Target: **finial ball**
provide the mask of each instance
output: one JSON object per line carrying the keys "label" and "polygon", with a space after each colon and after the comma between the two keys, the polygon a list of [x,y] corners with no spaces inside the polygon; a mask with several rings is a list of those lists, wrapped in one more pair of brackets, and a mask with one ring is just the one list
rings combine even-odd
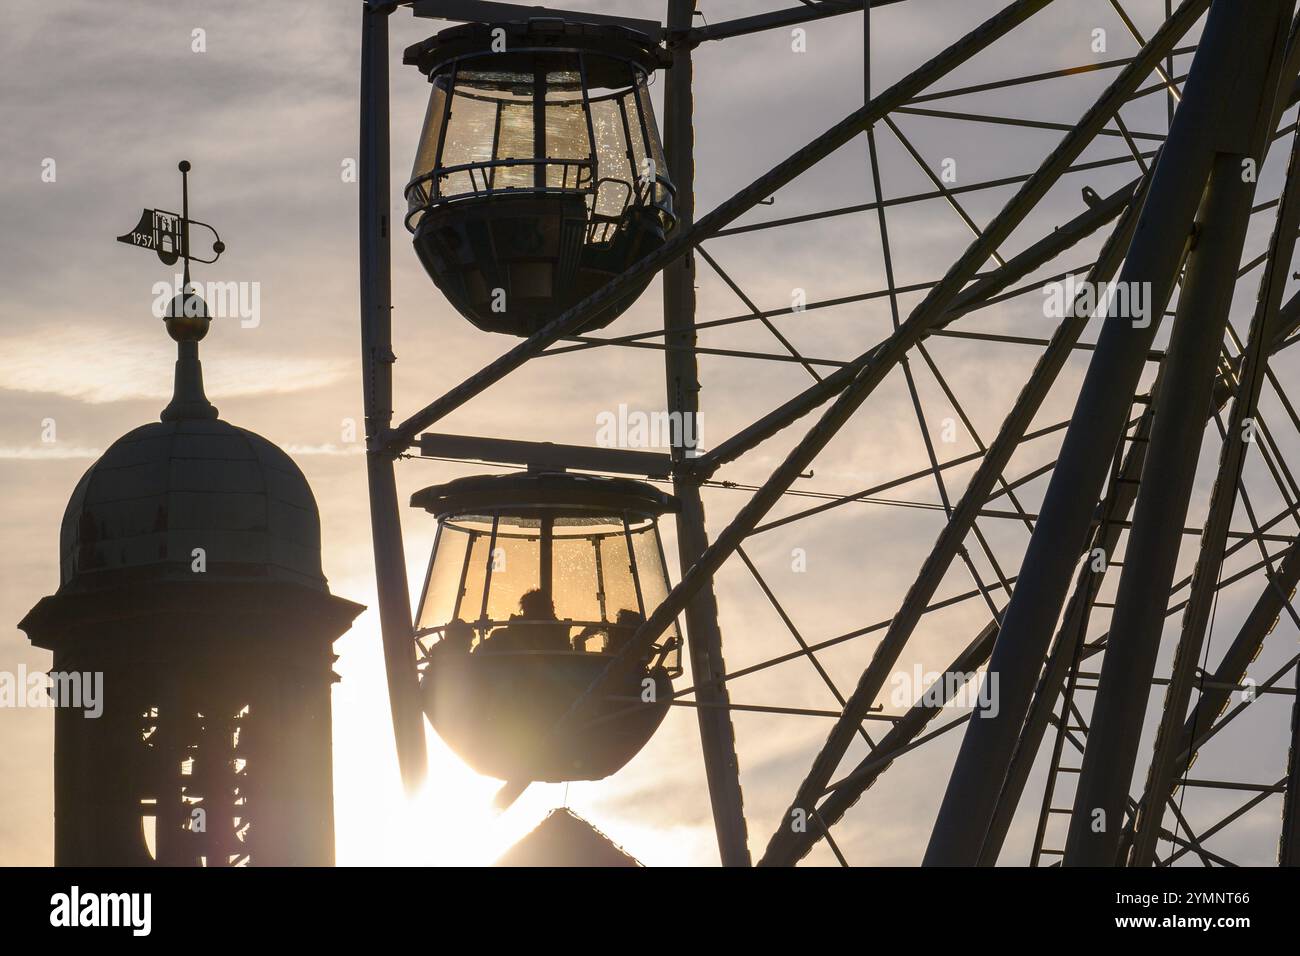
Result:
{"label": "finial ball", "polygon": [[189,341],[200,341],[206,336],[211,320],[204,300],[197,294],[191,292],[177,295],[170,304],[164,319],[169,334],[176,342]]}
{"label": "finial ball", "polygon": [[178,169],[183,173],[189,172],[191,168],[191,164],[186,160],[182,160],[178,165]]}

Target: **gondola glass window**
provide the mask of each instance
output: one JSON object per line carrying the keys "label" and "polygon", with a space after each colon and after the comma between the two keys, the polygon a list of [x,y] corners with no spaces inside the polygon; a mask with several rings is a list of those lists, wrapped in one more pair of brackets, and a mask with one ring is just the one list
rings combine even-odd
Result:
{"label": "gondola glass window", "polygon": [[[663,243],[674,224],[673,197],[648,89],[662,53],[646,37],[624,28],[535,20],[501,27],[473,24],[453,28],[407,50],[405,59],[429,75],[432,91],[409,185],[407,222],[418,255],[434,282],[465,317],[482,329],[527,336],[583,299]],[[629,295],[595,315],[583,328],[594,329],[609,323],[634,300],[650,279],[629,286]]]}
{"label": "gondola glass window", "polygon": [[[494,630],[525,614],[520,605],[529,592],[540,591],[550,599],[555,619],[568,629],[566,649],[586,630],[591,633],[580,649],[600,653],[611,648],[610,629],[617,629],[619,620],[641,623],[667,595],[667,569],[655,517],[633,512],[612,515],[513,513],[482,508],[480,513],[446,515],[442,518],[416,625],[427,646],[443,638],[449,624],[463,621],[473,632],[471,648],[477,649],[490,639]],[[659,641],[665,663],[679,673],[678,634],[673,624]]]}
{"label": "gondola glass window", "polygon": [[642,747],[664,716],[675,677],[681,675],[680,638],[675,622],[637,659],[629,674],[595,707],[600,716],[589,727],[558,742],[545,740],[545,732],[601,674],[668,594],[667,567],[657,527],[657,517],[676,506],[673,498],[642,482],[560,473],[465,478],[419,492],[412,501],[438,516],[439,527],[417,616],[417,636],[426,714],[442,737],[478,771],[507,779],[595,779],[619,769]]}

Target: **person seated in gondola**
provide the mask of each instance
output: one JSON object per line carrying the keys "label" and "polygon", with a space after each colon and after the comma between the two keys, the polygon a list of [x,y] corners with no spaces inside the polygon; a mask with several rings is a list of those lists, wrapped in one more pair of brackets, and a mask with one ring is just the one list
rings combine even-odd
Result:
{"label": "person seated in gondola", "polygon": [[455,618],[444,627],[443,637],[432,649],[432,653],[440,655],[464,655],[470,653],[474,638],[474,633],[470,625],[459,618]]}
{"label": "person seated in gondola", "polygon": [[[474,638],[474,632],[471,626],[459,618],[455,618],[445,626],[441,640],[433,644],[428,653],[429,669],[425,675],[435,674],[456,679],[454,675],[461,674],[469,659]],[[436,699],[434,690],[438,685],[438,678],[423,681],[427,709],[441,707],[440,695]]]}
{"label": "person seated in gondola", "polygon": [[[645,620],[639,612],[629,609],[620,609],[617,614],[615,623],[608,627],[608,637],[605,649],[606,653],[619,654],[631,640],[636,631]],[[644,657],[648,664],[649,655]]]}
{"label": "person seated in gondola", "polygon": [[[574,649],[586,652],[588,640],[598,636],[604,636],[604,645],[598,650],[607,654],[618,654],[626,646],[645,619],[639,612],[629,609],[622,609],[617,612],[615,623],[588,626],[573,639]],[[653,653],[649,651],[642,656],[642,667],[648,666]]]}
{"label": "person seated in gondola", "polygon": [[511,623],[492,631],[478,650],[485,653],[490,652],[495,653],[517,651],[567,651],[571,649],[568,626],[557,620],[550,596],[542,589],[533,589],[523,594],[520,600],[520,613],[511,617]]}

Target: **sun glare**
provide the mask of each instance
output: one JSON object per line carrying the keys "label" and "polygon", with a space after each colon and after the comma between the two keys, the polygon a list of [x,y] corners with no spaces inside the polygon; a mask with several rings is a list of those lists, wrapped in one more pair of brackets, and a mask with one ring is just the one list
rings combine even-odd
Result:
{"label": "sun glare", "polygon": [[489,865],[537,824],[548,811],[564,803],[563,786],[534,784],[505,812],[497,812],[492,803],[501,782],[474,773],[431,732],[427,733],[428,777],[421,790],[408,798],[400,783],[393,744],[379,634],[373,610],[365,612],[350,633],[335,645],[340,658],[335,667],[342,679],[334,691],[334,737],[337,862],[341,865]]}

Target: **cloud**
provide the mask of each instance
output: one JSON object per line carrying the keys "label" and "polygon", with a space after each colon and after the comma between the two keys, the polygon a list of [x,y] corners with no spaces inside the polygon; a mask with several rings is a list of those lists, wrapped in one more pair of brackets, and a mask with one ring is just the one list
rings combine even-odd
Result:
{"label": "cloud", "polygon": [[[99,326],[68,326],[0,336],[0,389],[61,395],[94,404],[141,399],[167,399],[173,390],[169,363],[160,369],[158,329],[131,334]],[[282,352],[274,355],[243,354],[237,360],[209,363],[204,368],[206,389],[214,397],[234,397],[290,393],[337,384],[350,370],[350,363],[342,358],[315,358]]]}
{"label": "cloud", "polygon": [[290,444],[283,446],[284,451],[291,456],[310,456],[314,455],[335,456],[347,456],[364,454],[365,448],[359,444],[347,446],[339,446],[332,443],[325,444],[309,445]]}
{"label": "cloud", "polygon": [[57,444],[52,444],[47,446],[0,446],[0,459],[11,460],[33,460],[54,459],[58,460],[77,459],[97,459],[102,453],[102,449],[81,447],[79,446],[67,447]]}

